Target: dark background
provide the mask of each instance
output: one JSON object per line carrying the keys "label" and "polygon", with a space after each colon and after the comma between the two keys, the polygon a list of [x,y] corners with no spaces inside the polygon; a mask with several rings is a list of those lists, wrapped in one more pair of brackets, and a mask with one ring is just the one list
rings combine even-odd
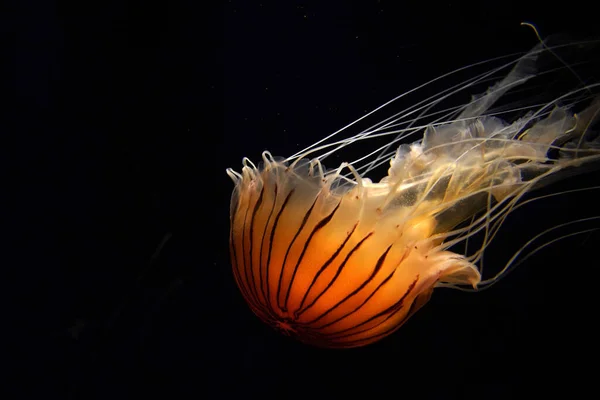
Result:
{"label": "dark background", "polygon": [[[2,7],[4,92],[16,95],[2,110],[5,220],[5,303],[6,387],[15,398],[60,393],[71,398],[135,398],[150,394],[172,398],[240,396],[285,398],[359,395],[405,398],[492,398],[571,393],[593,387],[586,362],[595,362],[595,251],[600,235],[583,236],[557,243],[531,259],[490,290],[475,294],[442,290],[397,333],[369,347],[344,351],[314,349],[279,335],[257,319],[246,306],[233,281],[228,253],[229,201],[233,185],[225,173],[227,166],[239,170],[243,155],[257,161],[264,149],[285,157],[355,119],[391,97],[457,67],[499,55],[526,50],[537,42],[531,31],[518,25],[522,21],[535,22],[542,36],[563,32],[598,36],[598,18],[582,4],[514,2],[340,1],[230,1],[214,4],[199,2],[85,2],[19,1]],[[530,208],[510,219],[487,260],[502,263],[529,237],[555,222],[594,214],[598,203],[594,192],[553,201],[551,206]],[[598,184],[597,174],[571,179],[551,189],[560,190]]]}

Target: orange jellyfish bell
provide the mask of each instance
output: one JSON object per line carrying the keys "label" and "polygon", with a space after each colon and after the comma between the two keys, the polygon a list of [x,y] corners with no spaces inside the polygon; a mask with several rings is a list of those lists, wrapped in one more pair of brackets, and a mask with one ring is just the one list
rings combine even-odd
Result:
{"label": "orange jellyfish bell", "polygon": [[[552,102],[526,109],[522,116],[509,122],[486,112],[501,95],[535,75],[534,67],[539,54],[548,49],[541,44],[519,60],[506,77],[459,110],[458,115],[449,122],[430,123],[425,127],[414,127],[419,118],[409,120],[410,126],[402,128],[403,119],[410,113],[397,114],[385,123],[400,139],[417,130],[425,130],[424,137],[410,145],[401,145],[393,154],[382,154],[389,164],[388,175],[376,184],[364,176],[353,163],[343,163],[338,169],[326,171],[320,160],[332,151],[383,133],[382,125],[330,145],[315,146],[286,160],[273,158],[268,152],[263,153],[263,163],[257,167],[245,158],[242,173],[227,170],[235,184],[231,205],[231,227],[230,240],[233,274],[243,296],[256,315],[274,327],[307,343],[324,347],[358,347],[374,342],[394,332],[429,299],[435,287],[479,287],[492,283],[503,274],[483,281],[478,263],[483,251],[505,218],[525,193],[563,175],[562,171],[570,171],[599,160],[598,144],[590,128],[597,119],[600,103],[590,94],[595,84],[570,92],[565,106]],[[452,246],[480,232],[485,232],[482,247],[468,256],[447,250]],[[587,101],[582,113],[574,114],[573,107]],[[309,159],[305,157],[320,151],[322,155]]]}

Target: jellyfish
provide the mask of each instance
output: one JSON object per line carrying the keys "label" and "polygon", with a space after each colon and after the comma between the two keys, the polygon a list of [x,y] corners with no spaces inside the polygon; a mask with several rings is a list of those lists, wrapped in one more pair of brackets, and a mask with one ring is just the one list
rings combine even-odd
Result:
{"label": "jellyfish", "polygon": [[[249,307],[262,320],[282,332],[308,344],[329,348],[348,348],[368,345],[393,333],[430,299],[434,289],[442,287],[476,291],[492,286],[515,266],[515,257],[493,276],[483,276],[483,254],[509,214],[525,202],[529,192],[574,174],[591,171],[600,164],[600,141],[593,128],[600,115],[600,98],[596,93],[599,83],[591,83],[574,68],[585,63],[569,62],[565,55],[578,53],[597,42],[575,42],[553,45],[542,41],[530,51],[512,58],[497,58],[500,65],[490,69],[486,61],[476,65],[488,69],[386,118],[353,135],[336,139],[352,125],[387,108],[405,93],[349,125],[292,156],[280,159],[265,151],[258,166],[245,157],[241,173],[227,170],[235,185],[231,201],[230,251],[234,279]],[[378,143],[375,149],[332,170],[325,167],[323,160],[351,146],[364,146],[372,140]],[[463,105],[438,109],[446,100],[479,84],[488,88]],[[481,244],[468,251],[453,250],[479,234]],[[387,173],[376,182],[367,176],[387,164]],[[562,92],[540,101],[550,86],[561,88]],[[569,76],[569,90],[564,88],[564,76]],[[542,76],[548,84],[535,81]]]}

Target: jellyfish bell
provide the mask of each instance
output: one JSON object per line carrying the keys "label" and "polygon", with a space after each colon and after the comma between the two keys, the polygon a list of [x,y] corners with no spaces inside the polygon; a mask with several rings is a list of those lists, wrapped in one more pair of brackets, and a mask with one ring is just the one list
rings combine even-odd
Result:
{"label": "jellyfish bell", "polygon": [[[286,160],[264,152],[259,166],[244,158],[242,172],[227,170],[235,185],[231,203],[231,225],[230,240],[233,275],[244,298],[255,314],[273,327],[304,342],[323,347],[356,347],[370,344],[394,332],[427,301],[436,287],[481,289],[490,286],[509,271],[514,259],[492,277],[482,277],[482,255],[509,213],[522,204],[524,195],[556,180],[597,167],[600,163],[600,142],[593,128],[600,117],[600,98],[595,94],[599,84],[585,82],[545,102],[507,103],[499,107],[491,108],[537,76],[559,72],[576,73],[558,54],[581,46],[581,42],[551,47],[543,42],[516,60],[486,71],[383,120],[356,134],[336,141],[332,134]],[[323,159],[348,147],[382,139],[386,142],[354,161],[342,163],[338,168],[329,170],[323,164]],[[505,77],[463,106],[432,111],[451,96],[482,83],[487,84],[504,70]],[[453,247],[479,235],[482,243],[472,252],[453,252]],[[387,163],[387,174],[376,183],[366,175]],[[560,65],[541,70],[540,57],[548,55]],[[410,136],[419,133],[423,136],[409,144]]]}

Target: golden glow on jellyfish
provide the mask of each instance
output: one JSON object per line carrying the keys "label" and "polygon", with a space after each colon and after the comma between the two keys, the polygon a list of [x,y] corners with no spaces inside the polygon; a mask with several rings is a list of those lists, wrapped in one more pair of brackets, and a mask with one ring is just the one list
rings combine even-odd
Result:
{"label": "golden glow on jellyfish", "polygon": [[[381,121],[358,134],[335,141],[331,135],[288,159],[275,159],[266,151],[259,167],[244,159],[242,173],[227,170],[235,185],[231,203],[231,254],[234,279],[253,312],[272,326],[309,344],[324,347],[355,347],[370,344],[394,332],[429,299],[435,287],[484,289],[507,273],[511,262],[491,278],[482,279],[481,256],[508,214],[519,204],[522,197],[533,189],[592,166],[600,160],[600,144],[592,129],[600,111],[596,83],[583,83],[543,103],[533,101],[492,109],[493,105],[535,77],[559,72],[580,78],[560,56],[561,46],[551,48],[541,43],[525,55],[480,74],[463,83]],[[334,170],[326,170],[321,160],[347,147],[376,139],[388,138],[384,146]],[[433,112],[433,108],[448,97],[493,78],[497,82],[466,105]],[[448,249],[476,235],[483,235],[482,245],[468,254],[458,254]],[[375,183],[365,176],[383,163],[388,164],[387,176]],[[540,59],[560,61],[551,68],[540,70]],[[423,137],[410,144],[396,144],[418,133]],[[572,51],[582,44],[561,45]]]}

